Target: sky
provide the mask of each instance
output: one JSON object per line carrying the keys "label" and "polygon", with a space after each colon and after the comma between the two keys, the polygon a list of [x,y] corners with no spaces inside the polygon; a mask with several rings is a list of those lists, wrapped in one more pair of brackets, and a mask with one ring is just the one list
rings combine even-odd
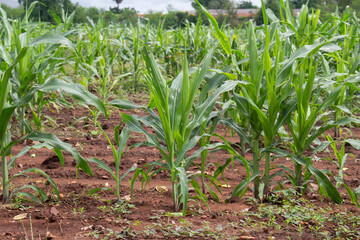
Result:
{"label": "sky", "polygon": [[[138,12],[142,13],[146,13],[150,10],[166,12],[169,5],[171,5],[172,9],[185,11],[188,10],[193,10],[191,4],[192,0],[139,0],[135,1],[131,0],[123,0],[120,6],[122,8],[128,7],[131,8],[135,8]],[[117,6],[114,0],[71,0],[75,3],[77,2],[81,5],[85,7],[94,7],[106,9],[110,9],[108,8]],[[18,6],[18,0],[0,0],[0,2],[4,3],[12,7]],[[251,0],[254,4],[260,6],[260,0]],[[237,0],[234,2],[239,2],[242,0]]]}

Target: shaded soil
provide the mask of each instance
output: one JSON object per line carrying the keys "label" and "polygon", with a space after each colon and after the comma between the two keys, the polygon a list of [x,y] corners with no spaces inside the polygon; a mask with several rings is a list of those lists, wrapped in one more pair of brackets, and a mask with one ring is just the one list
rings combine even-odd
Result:
{"label": "shaded soil", "polygon": [[[223,203],[239,183],[246,178],[245,168],[236,161],[224,171],[226,182],[219,176],[221,186],[220,204],[208,193],[210,212],[202,203],[190,202],[189,214],[185,217],[175,217],[172,214],[171,184],[168,172],[159,172],[141,192],[141,177],[135,182],[134,193],[130,201],[123,200],[120,204],[116,203],[116,197],[111,191],[106,190],[90,193],[95,188],[113,187],[116,183],[109,174],[95,165],[90,164],[94,176],[87,175],[80,170],[77,174],[75,162],[70,154],[64,152],[64,166],[62,166],[60,160],[51,150],[45,149],[37,150],[33,149],[17,160],[14,168],[10,170],[10,176],[31,167],[40,168],[56,182],[60,193],[60,201],[57,201],[51,186],[44,176],[37,174],[29,174],[15,178],[12,183],[12,188],[26,184],[36,185],[51,197],[41,205],[18,199],[0,208],[0,239],[26,239],[26,233],[30,240],[32,234],[35,239],[184,239],[274,239],[325,239],[323,235],[316,235],[311,229],[313,223],[308,222],[287,225],[282,215],[275,216],[273,224],[263,225],[257,224],[269,218],[250,213],[259,213],[259,204],[251,201],[252,192],[248,191],[243,198],[231,198],[227,203]],[[88,115],[88,111],[79,107],[72,109],[61,109],[61,113],[47,109],[45,113],[56,119],[57,126],[45,122],[46,130],[56,134],[62,140],[75,146],[85,158],[99,158],[110,167],[115,168],[112,151],[104,136],[94,130],[91,124],[84,126],[84,121],[78,119]],[[360,219],[360,210],[352,204],[344,188],[340,190],[345,202],[338,206],[318,195],[316,189],[309,188],[303,201],[314,205],[313,209],[327,209],[327,216],[343,213],[351,214]],[[162,155],[153,147],[141,147],[132,149],[124,155],[120,167],[122,173],[135,164],[139,167],[159,159]],[[346,152],[350,154],[346,163],[345,182],[353,189],[359,186],[360,152],[347,145]],[[317,160],[313,164],[320,169],[327,169],[337,176],[338,169],[335,163],[324,158],[332,158],[327,151],[316,154]],[[113,128],[120,123],[120,111],[113,109],[108,120],[102,119],[102,126],[113,140]],[[327,223],[321,228],[321,232],[327,232],[330,239],[346,237],[357,240],[360,235],[347,235],[337,236],[336,225]],[[210,154],[208,161],[212,163],[224,164],[230,156],[225,150]],[[130,199],[130,180],[134,174],[130,173],[122,182],[120,187],[121,195],[124,199]],[[233,143],[239,143],[239,137],[232,137],[225,127],[218,126],[217,132]],[[145,140],[144,136],[132,133],[128,146]],[[14,155],[26,146],[34,145],[31,141],[17,144],[13,149]],[[293,164],[290,159],[276,159],[272,164],[282,164],[291,168]],[[360,129],[352,129],[355,139],[360,137]],[[26,217],[21,220],[14,220],[14,217],[25,213]],[[140,111],[124,111],[129,114],[144,114]],[[358,229],[358,226],[348,226],[350,230]],[[251,154],[247,153],[246,158],[251,159]],[[196,167],[192,167],[190,171],[197,171]],[[299,225],[304,227],[299,232]],[[215,171],[213,166],[209,171]],[[275,184],[270,190],[275,190]],[[275,203],[264,203],[270,205]]]}

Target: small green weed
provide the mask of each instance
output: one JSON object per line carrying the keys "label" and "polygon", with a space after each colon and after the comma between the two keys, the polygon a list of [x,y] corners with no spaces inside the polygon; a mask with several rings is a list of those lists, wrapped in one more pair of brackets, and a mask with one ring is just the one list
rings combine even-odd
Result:
{"label": "small green weed", "polygon": [[[259,227],[264,228],[280,230],[290,230],[295,227],[300,237],[305,233],[311,233],[315,238],[334,239],[360,239],[360,217],[358,214],[350,212],[344,212],[333,214],[327,206],[325,211],[322,207],[318,207],[308,200],[297,196],[296,192],[288,189],[268,196],[268,201],[272,204],[258,204],[258,211],[245,213],[244,221],[242,225],[245,227],[251,227],[253,231],[257,231]],[[332,231],[328,232],[329,225],[332,225]]]}
{"label": "small green weed", "polygon": [[115,204],[111,205],[106,205],[98,207],[98,208],[106,214],[128,214],[132,212],[128,209],[132,209],[136,208],[135,205],[130,203],[126,201],[121,200],[120,202],[116,202]]}

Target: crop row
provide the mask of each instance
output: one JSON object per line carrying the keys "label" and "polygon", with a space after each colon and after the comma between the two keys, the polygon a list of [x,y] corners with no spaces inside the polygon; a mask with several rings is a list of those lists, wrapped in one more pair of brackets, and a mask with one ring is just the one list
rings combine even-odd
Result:
{"label": "crop row", "polygon": [[[102,21],[78,25],[71,24],[75,13],[55,17],[57,25],[31,22],[28,17],[34,6],[30,6],[23,20],[8,20],[5,12],[1,8],[0,83],[0,148],[2,167],[3,202],[7,202],[20,193],[36,201],[44,200],[47,196],[41,189],[33,185],[21,186],[10,194],[9,185],[11,180],[26,173],[35,172],[45,176],[60,196],[55,183],[43,170],[32,168],[9,177],[8,171],[14,164],[16,158],[23,155],[32,148],[51,147],[63,163],[62,151],[72,152],[78,168],[89,174],[93,174],[88,164],[92,162],[110,173],[117,184],[114,194],[120,199],[119,185],[122,180],[129,172],[134,172],[131,187],[140,175],[146,183],[159,171],[167,171],[171,177],[174,210],[186,214],[187,204],[190,199],[203,201],[207,205],[206,192],[219,201],[219,179],[225,169],[234,161],[239,161],[246,171],[248,177],[238,184],[231,197],[243,196],[253,182],[255,199],[263,200],[268,194],[270,185],[281,184],[276,176],[281,176],[296,189],[299,195],[304,193],[311,181],[319,184],[319,192],[337,203],[344,201],[339,193],[339,187],[345,187],[353,203],[359,206],[358,199],[360,188],[353,190],[343,182],[344,168],[347,157],[344,148],[346,142],[360,150],[360,142],[355,139],[345,139],[342,131],[360,123],[356,115],[360,76],[359,37],[359,19],[348,9],[341,17],[335,13],[327,19],[320,19],[320,11],[310,11],[305,5],[298,16],[294,17],[287,3],[281,1],[282,6],[281,19],[277,18],[270,10],[263,7],[264,25],[257,28],[250,20],[245,28],[232,29],[227,26],[220,26],[206,9],[201,8],[211,23],[210,27],[203,26],[200,17],[197,24],[187,24],[186,28],[165,30],[162,26],[154,27],[148,24],[140,24],[128,27],[117,25],[104,26]],[[59,140],[56,136],[41,132],[45,120],[52,121],[42,113],[49,102],[61,99],[63,95],[54,95],[53,91],[64,92],[89,107],[93,122],[108,140],[114,155],[115,171],[98,159],[86,159],[72,146]],[[119,167],[131,131],[145,134],[147,141],[129,147],[152,146],[158,149],[163,158],[139,168],[132,167],[121,175]],[[128,115],[122,112],[122,121],[115,129],[115,145],[98,121],[99,115],[109,116],[109,106],[124,109],[144,109],[147,116]],[[313,166],[314,155],[329,146],[333,149],[339,170],[336,175],[325,169],[319,169]],[[228,151],[231,156],[224,165],[219,165],[213,174],[208,173],[208,153],[221,149]],[[123,90],[150,91],[151,98],[148,106],[141,106],[123,99]],[[217,124],[223,124],[240,137],[239,153],[233,145],[215,132]],[[11,156],[11,149],[16,143],[30,138],[38,143],[26,148],[16,156]],[[292,159],[293,168],[273,164],[274,159],[282,157]],[[326,135],[327,141],[320,141],[322,136],[333,128],[334,136]],[[17,127],[18,137],[10,136],[16,131],[10,131],[12,125]],[[189,173],[188,169],[195,166],[200,170],[195,173]],[[220,138],[221,142],[211,143],[212,136]],[[244,154],[249,151],[252,155],[252,159],[246,159]],[[32,112],[32,121],[27,118],[26,112]],[[190,186],[197,195],[189,195]],[[148,132],[144,126],[151,128],[153,133]],[[342,145],[341,149],[336,148],[339,141]],[[30,188],[34,191],[21,191]]]}

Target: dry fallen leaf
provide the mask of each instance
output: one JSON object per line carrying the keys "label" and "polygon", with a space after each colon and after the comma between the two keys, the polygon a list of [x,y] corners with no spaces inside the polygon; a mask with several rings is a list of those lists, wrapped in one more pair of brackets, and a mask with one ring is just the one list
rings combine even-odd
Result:
{"label": "dry fallen leaf", "polygon": [[130,195],[125,195],[122,199],[121,197],[122,200],[131,201],[131,199]]}
{"label": "dry fallen leaf", "polygon": [[245,240],[251,240],[256,238],[249,236],[240,236],[240,238],[238,239]]}
{"label": "dry fallen leaf", "polygon": [[28,214],[27,213],[24,213],[17,215],[12,219],[15,220],[21,220],[26,218]]}
{"label": "dry fallen leaf", "polygon": [[319,188],[317,184],[311,183],[309,183],[309,188],[314,192],[318,192]]}
{"label": "dry fallen leaf", "polygon": [[83,231],[91,230],[95,227],[92,225],[91,225],[89,226],[87,226],[80,229]]}
{"label": "dry fallen leaf", "polygon": [[48,232],[47,230],[46,234],[45,239],[48,240],[54,239],[54,237],[49,230]]}
{"label": "dry fallen leaf", "polygon": [[155,188],[154,189],[159,192],[161,193],[169,191],[168,190],[166,186],[155,186]]}
{"label": "dry fallen leaf", "polygon": [[223,185],[219,185],[220,187],[225,188],[230,188],[231,186],[227,184],[221,184]]}
{"label": "dry fallen leaf", "polygon": [[250,207],[246,208],[243,209],[239,211],[241,212],[247,212],[252,208]]}

